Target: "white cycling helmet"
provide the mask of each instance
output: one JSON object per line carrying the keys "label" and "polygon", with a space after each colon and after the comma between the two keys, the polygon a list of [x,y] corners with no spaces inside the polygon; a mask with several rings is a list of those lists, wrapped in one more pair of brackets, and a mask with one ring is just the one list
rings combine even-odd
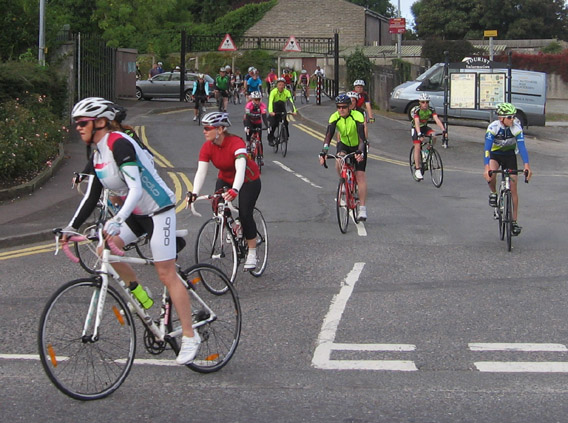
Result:
{"label": "white cycling helmet", "polygon": [[107,118],[109,121],[114,120],[116,115],[115,106],[112,102],[100,97],[88,97],[78,102],[74,107],[71,114],[73,119],[80,117]]}
{"label": "white cycling helmet", "polygon": [[251,66],[248,68],[248,72],[251,72],[256,69],[252,66]]}
{"label": "white cycling helmet", "polygon": [[230,122],[228,113],[222,112],[211,112],[207,114],[202,118],[202,125],[206,126],[220,127],[219,126],[227,127],[231,126],[231,122]]}
{"label": "white cycling helmet", "polygon": [[430,96],[426,93],[421,93],[418,99],[420,101],[428,101],[428,103],[431,99]]}
{"label": "white cycling helmet", "polygon": [[262,95],[260,91],[252,91],[250,94],[250,98],[253,99],[261,99],[262,97]]}
{"label": "white cycling helmet", "polygon": [[276,79],[276,83],[281,82],[282,82],[286,83],[286,79],[282,77],[280,77]]}
{"label": "white cycling helmet", "polygon": [[359,95],[359,94],[353,91],[350,91],[345,94],[350,98],[353,98],[358,99]]}
{"label": "white cycling helmet", "polygon": [[365,86],[365,82],[363,80],[359,79],[354,81],[353,86]]}

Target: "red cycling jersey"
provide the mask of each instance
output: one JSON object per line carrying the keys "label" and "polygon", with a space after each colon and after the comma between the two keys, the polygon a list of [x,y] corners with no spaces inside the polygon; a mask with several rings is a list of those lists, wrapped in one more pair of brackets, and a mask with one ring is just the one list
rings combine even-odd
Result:
{"label": "red cycling jersey", "polygon": [[245,157],[247,161],[245,177],[245,183],[260,178],[260,173],[257,164],[249,158],[246,152],[246,145],[243,139],[235,135],[227,134],[225,137],[221,146],[215,145],[213,142],[207,141],[203,144],[199,154],[199,161],[208,162],[212,162],[215,167],[219,169],[218,177],[230,185],[233,184],[236,171],[235,166],[235,160],[239,157]]}

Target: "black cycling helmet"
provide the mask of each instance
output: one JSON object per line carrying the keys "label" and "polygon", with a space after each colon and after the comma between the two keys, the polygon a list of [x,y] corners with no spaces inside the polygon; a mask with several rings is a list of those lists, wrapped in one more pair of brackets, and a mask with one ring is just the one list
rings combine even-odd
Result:
{"label": "black cycling helmet", "polygon": [[345,104],[347,105],[351,103],[351,101],[350,97],[346,94],[339,94],[335,99],[335,103],[338,104]]}
{"label": "black cycling helmet", "polygon": [[113,108],[115,112],[115,116],[114,120],[118,123],[120,124],[126,119],[127,115],[127,111],[124,107],[117,104],[114,104]]}

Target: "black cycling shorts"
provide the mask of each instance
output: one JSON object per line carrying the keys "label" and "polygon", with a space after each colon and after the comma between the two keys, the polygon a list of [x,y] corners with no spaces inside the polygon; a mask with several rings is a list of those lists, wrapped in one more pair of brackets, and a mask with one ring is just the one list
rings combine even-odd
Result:
{"label": "black cycling shorts", "polygon": [[517,157],[513,150],[509,153],[504,153],[490,152],[490,159],[496,161],[502,169],[518,170],[517,163]]}

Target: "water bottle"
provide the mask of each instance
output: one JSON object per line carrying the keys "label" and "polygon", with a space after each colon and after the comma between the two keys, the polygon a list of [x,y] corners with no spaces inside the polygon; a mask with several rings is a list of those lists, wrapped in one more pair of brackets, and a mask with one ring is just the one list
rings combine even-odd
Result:
{"label": "water bottle", "polygon": [[422,162],[426,162],[428,153],[426,149],[422,149],[421,152],[422,158]]}
{"label": "water bottle", "polygon": [[141,285],[136,282],[130,282],[129,288],[134,296],[139,301],[143,308],[148,309],[153,305],[154,301],[150,297],[147,292]]}
{"label": "water bottle", "polygon": [[236,238],[238,239],[242,238],[242,228],[239,218],[235,219],[233,224],[232,226],[233,232]]}

